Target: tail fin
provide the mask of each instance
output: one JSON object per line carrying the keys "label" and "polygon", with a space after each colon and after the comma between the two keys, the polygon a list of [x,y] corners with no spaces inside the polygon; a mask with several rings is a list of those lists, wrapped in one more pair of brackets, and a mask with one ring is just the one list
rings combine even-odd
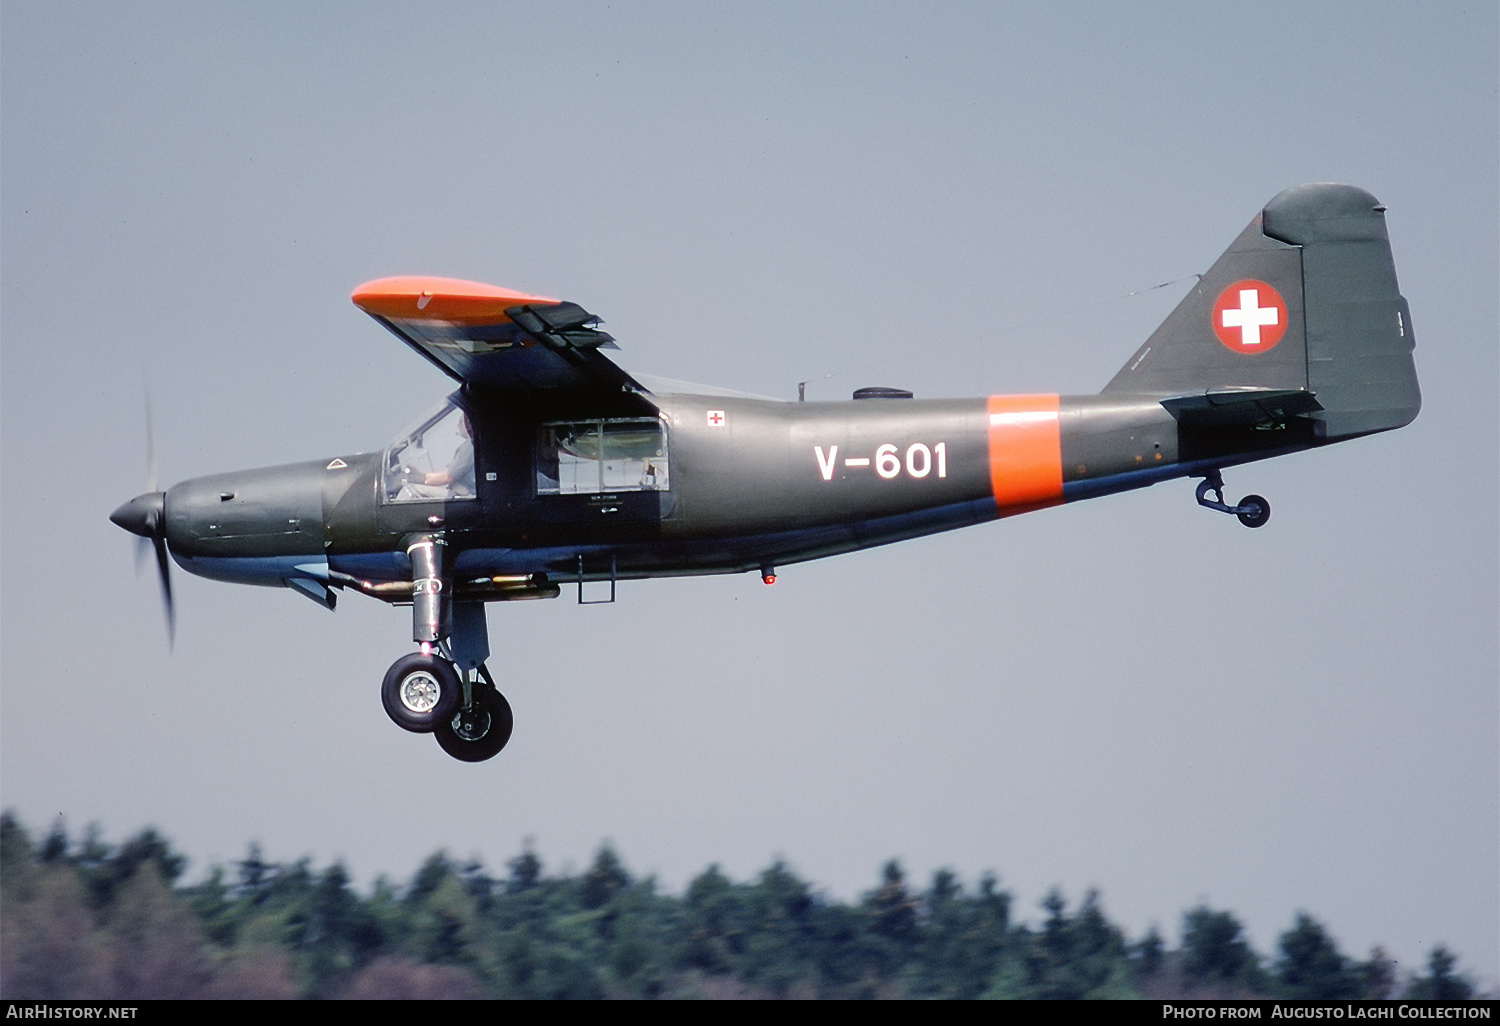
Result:
{"label": "tail fin", "polygon": [[1398,288],[1382,207],[1371,194],[1348,185],[1312,184],[1284,190],[1265,207],[1102,392],[1175,396],[1305,391],[1318,436],[1329,441],[1404,426],[1416,416],[1421,402],[1412,354],[1414,341],[1409,310]]}

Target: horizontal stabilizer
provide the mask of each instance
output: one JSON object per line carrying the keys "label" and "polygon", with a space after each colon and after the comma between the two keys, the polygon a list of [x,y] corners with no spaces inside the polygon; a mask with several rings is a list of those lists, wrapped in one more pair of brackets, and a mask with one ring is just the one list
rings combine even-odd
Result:
{"label": "horizontal stabilizer", "polygon": [[1298,389],[1239,388],[1218,390],[1161,399],[1161,404],[1181,425],[1219,427],[1249,427],[1285,424],[1295,417],[1324,410],[1312,392]]}

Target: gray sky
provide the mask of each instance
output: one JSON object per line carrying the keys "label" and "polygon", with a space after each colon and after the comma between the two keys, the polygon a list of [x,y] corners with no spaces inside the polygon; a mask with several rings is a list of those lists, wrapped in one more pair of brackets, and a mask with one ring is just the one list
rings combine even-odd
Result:
{"label": "gray sky", "polygon": [[[602,839],[674,890],[712,862],[745,879],[779,857],[839,898],[874,887],[882,861],[898,856],[920,885],[936,867],[998,872],[1029,918],[1047,888],[1102,889],[1106,911],[1137,937],[1154,922],[1175,942],[1182,911],[1202,901],[1240,914],[1263,953],[1302,909],[1324,921],[1352,956],[1380,943],[1410,969],[1443,942],[1481,979],[1500,981],[1500,705],[1497,701],[1497,15],[1493,4],[433,4],[78,4],[8,0],[0,10],[0,456],[1,800],[36,830],[98,821],[112,839],[154,823],[203,868],[259,841],[273,859],[344,860],[361,879],[407,875],[437,847],[500,867],[530,838],[552,869],[584,866]],[[178,642],[169,655],[151,573],[133,574],[133,541],[105,518],[147,480],[142,385],[149,378],[162,480],[377,448],[449,390],[450,382],[349,304],[355,284],[394,273],[453,275],[568,298],[605,317],[626,368],[775,395],[833,399],[867,383],[911,387],[921,396],[1098,391],[1187,288],[1127,293],[1204,270],[1276,191],[1315,179],[1354,182],[1386,202],[1401,284],[1413,311],[1425,409],[1407,430],[1231,471],[1229,492],[1266,494],[1276,518],[1255,533],[1196,507],[1186,481],[795,568],[768,589],[753,576],[623,584],[616,606],[534,603],[490,607],[493,666],[517,712],[515,741],[492,763],[464,766],[388,723],[376,693],[386,665],[409,648],[410,614],[351,594],[333,615],[286,590],[238,588],[178,574]]]}

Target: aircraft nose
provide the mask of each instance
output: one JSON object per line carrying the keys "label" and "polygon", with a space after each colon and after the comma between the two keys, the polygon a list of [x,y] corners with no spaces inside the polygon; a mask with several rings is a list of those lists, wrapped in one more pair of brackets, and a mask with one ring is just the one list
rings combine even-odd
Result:
{"label": "aircraft nose", "polygon": [[165,493],[159,491],[142,494],[119,506],[110,516],[111,522],[133,534],[146,538],[154,538],[159,534],[164,524]]}

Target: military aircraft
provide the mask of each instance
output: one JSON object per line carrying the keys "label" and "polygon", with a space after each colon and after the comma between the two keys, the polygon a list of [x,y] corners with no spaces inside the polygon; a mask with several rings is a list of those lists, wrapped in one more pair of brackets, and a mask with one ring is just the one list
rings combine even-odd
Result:
{"label": "military aircraft", "polygon": [[512,734],[513,714],[488,669],[487,602],[558,597],[564,584],[577,586],[579,601],[612,601],[618,580],[754,571],[771,584],[780,567],[1185,477],[1198,479],[1197,502],[1255,528],[1267,523],[1271,506],[1259,495],[1225,502],[1223,469],[1400,427],[1420,410],[1410,313],[1398,288],[1382,206],[1367,192],[1347,185],[1313,184],[1286,189],[1265,206],[1170,315],[1097,395],[992,395],[984,398],[919,400],[895,388],[861,388],[846,402],[779,401],[633,376],[604,354],[618,346],[579,305],[464,281],[424,277],[384,278],[358,287],[352,301],[461,386],[445,402],[378,453],[346,453],[303,463],[197,478],[138,496],[113,511],[112,522],[154,544],[168,624],[172,619],[169,561],[196,575],[229,582],[286,587],[332,609],[341,590],[412,608],[414,651],[395,661],[381,684],[383,705],[398,727],[434,736],[447,754],[472,763],[496,756]]}

